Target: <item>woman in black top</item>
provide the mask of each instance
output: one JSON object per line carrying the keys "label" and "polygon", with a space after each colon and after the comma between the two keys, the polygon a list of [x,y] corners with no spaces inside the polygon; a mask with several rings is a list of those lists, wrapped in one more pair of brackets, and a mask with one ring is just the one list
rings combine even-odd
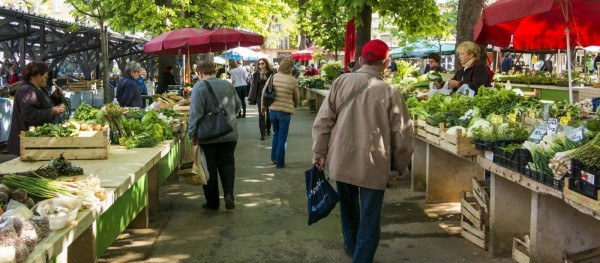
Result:
{"label": "woman in black top", "polygon": [[261,140],[265,140],[266,135],[270,135],[271,122],[267,112],[266,114],[263,114],[261,108],[261,95],[269,77],[271,77],[274,72],[266,58],[261,58],[258,62],[258,66],[253,76],[252,81],[251,88],[248,99],[250,105],[258,105],[259,117],[259,127],[261,135]]}
{"label": "woman in black top", "polygon": [[[455,90],[461,88],[465,89],[467,88],[472,90],[476,95],[480,86],[484,86],[488,87],[491,86],[490,81],[489,69],[483,61],[479,60],[480,49],[478,45],[469,41],[465,41],[458,46],[456,50],[460,61],[462,65],[457,71],[453,78],[448,81],[448,87]],[[468,86],[463,88],[463,84]]]}
{"label": "woman in black top", "polygon": [[25,66],[22,72],[24,82],[15,93],[11,126],[7,147],[7,151],[12,154],[16,155],[20,155],[20,140],[19,136],[22,131],[26,131],[33,126],[41,126],[47,123],[59,123],[61,114],[65,112],[65,108],[61,101],[59,94],[60,89],[57,89],[51,96],[48,90],[44,87],[47,81],[48,75],[48,67],[44,62],[34,61]]}

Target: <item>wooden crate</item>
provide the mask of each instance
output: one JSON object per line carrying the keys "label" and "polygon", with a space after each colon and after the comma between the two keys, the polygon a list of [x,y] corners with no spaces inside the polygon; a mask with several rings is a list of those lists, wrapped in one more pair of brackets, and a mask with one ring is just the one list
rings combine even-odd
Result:
{"label": "wooden crate", "polygon": [[414,119],[414,123],[416,123],[412,125],[416,125],[416,130],[415,135],[426,139],[427,135],[426,127],[429,126],[425,120],[422,120],[417,117],[417,115],[415,115]]}
{"label": "wooden crate", "polygon": [[[596,212],[596,213],[600,213],[600,201],[590,198],[579,193],[569,189],[570,180],[566,179],[564,181],[563,193],[563,197],[590,209]],[[598,192],[598,196],[600,196],[600,189]]]}
{"label": "wooden crate", "polygon": [[68,90],[73,91],[86,91],[103,87],[103,83],[102,80],[83,80],[80,82],[67,82]]}
{"label": "wooden crate", "polygon": [[590,249],[575,253],[570,254],[565,251],[563,251],[563,256],[564,262],[571,263],[597,262],[599,262],[600,260],[600,247]]}
{"label": "wooden crate", "polygon": [[438,145],[440,144],[440,135],[443,131],[443,128],[434,127],[434,126],[427,124],[426,128],[425,126],[426,132],[426,139],[431,143]]}
{"label": "wooden crate", "polygon": [[478,246],[487,250],[487,245],[489,236],[488,229],[486,222],[488,221],[488,214],[477,203],[477,202],[471,193],[466,192],[462,192],[461,199],[461,236],[462,236]]}
{"label": "wooden crate", "polygon": [[473,195],[478,204],[482,207],[483,207],[486,213],[489,213],[490,187],[490,181],[482,180],[478,180],[476,176],[472,178],[473,190]]}
{"label": "wooden crate", "polygon": [[48,160],[59,157],[61,153],[66,159],[73,160],[81,159],[85,160],[104,159],[108,159],[110,145],[109,134],[109,130],[104,131],[81,131],[78,137],[25,137],[25,132],[21,132],[20,141],[21,141],[20,158],[22,161],[27,159],[28,156],[38,160]]}
{"label": "wooden crate", "polygon": [[522,240],[518,238],[513,238],[512,257],[516,262],[521,263],[529,263],[530,261],[530,248],[528,244]]}
{"label": "wooden crate", "polygon": [[190,106],[188,105],[189,106],[174,105],[173,108],[173,110],[180,112],[186,112],[186,113],[190,111]]}
{"label": "wooden crate", "polygon": [[440,146],[444,149],[457,155],[481,155],[485,152],[475,149],[475,145],[473,143],[473,137],[462,137],[462,130],[457,130],[457,133],[454,135],[447,134],[445,131],[446,130],[445,126],[440,125],[444,131],[441,132],[440,133]]}

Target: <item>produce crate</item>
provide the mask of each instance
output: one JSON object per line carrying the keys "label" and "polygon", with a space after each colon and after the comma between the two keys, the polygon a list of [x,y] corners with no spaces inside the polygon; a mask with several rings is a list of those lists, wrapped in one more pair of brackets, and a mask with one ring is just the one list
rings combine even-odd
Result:
{"label": "produce crate", "polygon": [[587,165],[576,159],[571,159],[571,175],[573,179],[584,181],[595,186],[600,186],[600,178],[598,178],[600,175],[600,167],[591,167]]}
{"label": "produce crate", "polygon": [[73,91],[85,91],[95,89],[99,87],[102,88],[103,84],[102,80],[83,80],[80,82],[67,82],[68,90]]}
{"label": "produce crate", "polygon": [[190,111],[190,106],[188,105],[189,106],[174,105],[173,108],[173,110],[180,112],[182,112],[186,113]]}
{"label": "produce crate", "polygon": [[530,261],[530,253],[531,253],[529,244],[526,242],[515,237],[513,239],[512,253],[512,257],[516,262],[521,263],[529,263]]}
{"label": "produce crate", "polygon": [[478,180],[477,176],[472,178],[473,192],[473,196],[479,205],[484,208],[485,212],[489,212],[490,188],[490,181],[484,180]]}
{"label": "produce crate", "polygon": [[431,143],[438,145],[440,144],[440,135],[443,131],[443,128],[435,127],[431,125],[427,124],[426,129],[426,139]]}
{"label": "produce crate", "polygon": [[572,178],[566,178],[569,182],[569,189],[575,192],[590,198],[594,200],[598,200],[598,191],[600,188],[583,180],[580,180]]}
{"label": "produce crate", "polygon": [[[564,182],[565,184],[563,191],[563,197],[590,209],[596,212],[596,213],[600,213],[600,203],[597,198],[598,194],[598,190],[593,186],[588,186],[584,191],[581,184],[575,185],[575,179],[571,178],[566,178]],[[586,191],[591,195],[593,187],[595,189],[595,193],[593,194],[597,197],[592,197],[584,195],[583,192]]]}
{"label": "produce crate", "polygon": [[489,234],[487,225],[488,215],[483,208],[479,206],[476,200],[471,193],[466,192],[462,192],[461,197],[461,236],[462,236],[480,247],[487,250],[487,246]]}
{"label": "produce crate", "polygon": [[494,163],[507,168],[514,171],[522,174],[526,174],[526,169],[527,165],[531,160],[531,153],[526,149],[517,149],[514,153],[504,151],[500,146],[494,146],[494,155],[493,159]]}
{"label": "produce crate", "polygon": [[[474,138],[470,137],[462,137],[462,130],[458,129],[455,135],[447,134],[444,130],[440,134],[440,146],[444,149],[457,155],[479,155],[483,154],[483,151],[475,149],[475,145],[472,143]],[[446,130],[443,124],[441,129]]]}
{"label": "produce crate", "polygon": [[25,137],[25,132],[21,132],[20,139],[21,143],[20,154],[20,159],[23,161],[30,157],[39,160],[48,160],[59,157],[61,153],[66,159],[73,160],[81,160],[108,159],[110,143],[109,138],[109,130],[103,131],[80,131],[78,137]]}
{"label": "produce crate", "polygon": [[474,140],[473,143],[475,145],[475,149],[483,151],[493,151],[493,148],[495,144],[494,142],[486,142],[478,140]]}
{"label": "produce crate", "polygon": [[413,124],[417,126],[416,128],[417,132],[415,134],[420,137],[425,138],[427,137],[427,132],[426,130],[428,126],[429,126],[425,120],[419,119],[415,114],[414,120],[416,124]]}

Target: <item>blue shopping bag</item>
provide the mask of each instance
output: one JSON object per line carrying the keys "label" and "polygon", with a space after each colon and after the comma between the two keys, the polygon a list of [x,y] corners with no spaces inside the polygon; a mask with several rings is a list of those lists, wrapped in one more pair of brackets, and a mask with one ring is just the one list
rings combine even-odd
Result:
{"label": "blue shopping bag", "polygon": [[327,216],[336,205],[339,200],[339,196],[325,177],[325,173],[314,166],[312,169],[306,171],[305,174],[306,187],[308,199],[308,226]]}

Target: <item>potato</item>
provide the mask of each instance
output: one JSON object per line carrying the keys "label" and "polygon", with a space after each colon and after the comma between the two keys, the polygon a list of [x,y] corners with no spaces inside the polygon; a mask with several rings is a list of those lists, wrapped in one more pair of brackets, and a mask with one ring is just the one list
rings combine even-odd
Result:
{"label": "potato", "polygon": [[87,131],[89,127],[89,125],[85,123],[83,123],[82,125],[81,123],[80,130],[83,131]]}
{"label": "potato", "polygon": [[93,129],[95,131],[101,131],[102,129],[102,125],[100,124],[96,124]]}

